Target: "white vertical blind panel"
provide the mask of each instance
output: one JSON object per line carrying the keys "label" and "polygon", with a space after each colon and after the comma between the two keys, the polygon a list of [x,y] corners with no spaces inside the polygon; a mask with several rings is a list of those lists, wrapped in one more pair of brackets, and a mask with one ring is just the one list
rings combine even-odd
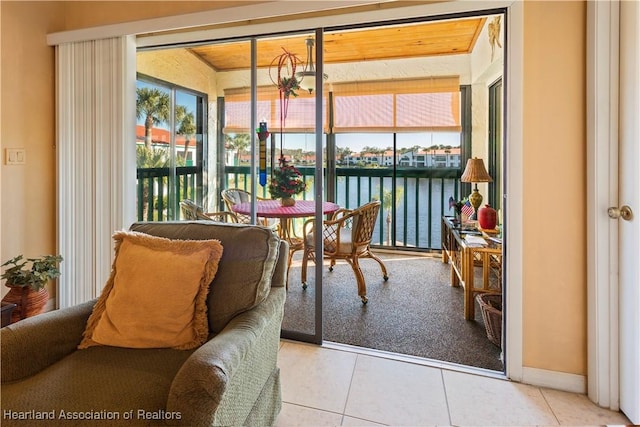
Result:
{"label": "white vertical blind panel", "polygon": [[135,134],[134,107],[135,97],[135,43],[131,37],[110,39],[61,45],[57,47],[58,156],[58,231],[59,251],[65,259],[61,266],[58,294],[58,307],[67,307],[89,300],[98,296],[110,273],[113,254],[111,236],[115,230],[128,227],[132,221],[135,210],[135,145],[131,140]]}

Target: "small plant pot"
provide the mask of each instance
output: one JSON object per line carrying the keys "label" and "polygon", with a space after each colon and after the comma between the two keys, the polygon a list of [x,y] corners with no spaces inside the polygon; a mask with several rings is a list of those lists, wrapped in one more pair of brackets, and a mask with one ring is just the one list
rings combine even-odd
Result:
{"label": "small plant pot", "polygon": [[290,207],[295,205],[295,199],[294,199],[290,197],[283,197],[281,200],[280,198],[281,206],[286,207]]}
{"label": "small plant pot", "polygon": [[46,288],[35,290],[28,286],[17,286],[7,285],[10,289],[10,290],[1,301],[16,304],[11,317],[11,323],[39,314],[43,311],[46,304],[49,299],[49,294]]}

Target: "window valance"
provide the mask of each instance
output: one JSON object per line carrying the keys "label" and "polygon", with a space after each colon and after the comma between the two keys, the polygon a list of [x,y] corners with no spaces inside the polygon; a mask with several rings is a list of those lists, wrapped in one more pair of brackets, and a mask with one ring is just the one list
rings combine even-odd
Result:
{"label": "window valance", "polygon": [[[323,97],[325,115],[323,127],[324,132],[338,133],[448,131],[460,131],[460,100],[459,77],[437,77],[417,79],[349,82],[331,84],[329,90],[331,94],[331,108],[327,108],[327,96]],[[296,96],[289,96],[283,132],[290,133],[304,133],[313,132],[315,128],[315,96],[299,89]],[[252,127],[250,121],[250,88],[236,88],[225,90],[225,133],[247,133]],[[266,120],[272,132],[280,132],[280,123],[282,103],[279,92],[275,86],[262,86],[257,89],[257,115],[260,120]],[[327,119],[330,111],[334,114],[332,120]],[[329,130],[328,122],[334,125]]]}
{"label": "window valance", "polygon": [[[260,121],[265,119],[271,132],[280,132],[281,104],[286,110],[286,117],[284,121],[283,132],[292,133],[310,133],[315,131],[315,96],[301,90],[296,91],[297,96],[291,95],[286,106],[280,100],[280,93],[275,86],[262,86],[257,88],[257,116]],[[224,133],[247,133],[253,127],[250,122],[251,112],[250,88],[235,88],[224,91],[225,118]]]}

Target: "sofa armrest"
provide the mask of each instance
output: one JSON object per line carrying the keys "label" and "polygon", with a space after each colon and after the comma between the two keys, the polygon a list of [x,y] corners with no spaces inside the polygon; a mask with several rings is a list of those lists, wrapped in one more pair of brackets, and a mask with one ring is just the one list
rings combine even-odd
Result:
{"label": "sofa armrest", "polygon": [[18,380],[32,375],[55,363],[67,355],[75,351],[82,338],[87,320],[92,311],[95,300],[67,308],[48,312],[25,319],[0,329],[1,373],[1,379],[2,383]]}
{"label": "sofa armrest", "polygon": [[268,297],[260,304],[252,309],[237,316],[218,334],[194,352],[184,364],[174,379],[168,397],[167,410],[180,412],[183,424],[192,426],[207,425],[241,425],[250,412],[267,381],[276,369],[277,357],[286,292],[283,287],[272,288]]}
{"label": "sofa armrest", "polygon": [[279,246],[279,254],[275,269],[272,278],[272,282],[271,284],[272,288],[281,287],[286,287],[287,278],[288,272],[288,263],[289,245],[287,241],[281,239]]}

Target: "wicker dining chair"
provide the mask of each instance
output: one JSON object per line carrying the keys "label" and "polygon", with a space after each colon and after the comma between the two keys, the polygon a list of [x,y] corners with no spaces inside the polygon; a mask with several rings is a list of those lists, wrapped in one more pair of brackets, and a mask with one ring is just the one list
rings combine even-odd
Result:
{"label": "wicker dining chair", "polygon": [[183,219],[188,220],[209,220],[219,222],[238,222],[236,214],[232,212],[223,211],[221,212],[204,212],[202,208],[192,201],[193,200],[185,199],[180,202],[181,211]]}
{"label": "wicker dining chair", "polygon": [[[329,220],[322,221],[322,233],[324,246],[323,257],[330,260],[329,270],[333,271],[336,260],[343,259],[347,261],[354,271],[357,283],[358,293],[364,305],[368,302],[366,294],[366,286],[365,279],[358,261],[363,258],[370,258],[376,261],[380,266],[384,281],[388,280],[387,270],[382,260],[371,252],[370,245],[376,221],[381,205],[380,201],[373,201],[353,210],[341,209],[335,212]],[[307,264],[309,260],[315,261],[315,254],[314,245],[315,219],[308,219],[303,226],[304,246],[301,273],[302,289],[306,289]]]}
{"label": "wicker dining chair", "polygon": [[[250,193],[244,190],[235,188],[228,189],[221,190],[221,196],[226,206],[228,211],[233,212],[233,206],[240,203],[250,202],[252,198]],[[251,216],[240,214],[236,214],[237,222],[250,224],[251,220]],[[261,225],[271,226],[276,225],[271,223],[265,218],[259,218],[258,220]],[[257,200],[270,200],[259,197],[257,197]]]}

